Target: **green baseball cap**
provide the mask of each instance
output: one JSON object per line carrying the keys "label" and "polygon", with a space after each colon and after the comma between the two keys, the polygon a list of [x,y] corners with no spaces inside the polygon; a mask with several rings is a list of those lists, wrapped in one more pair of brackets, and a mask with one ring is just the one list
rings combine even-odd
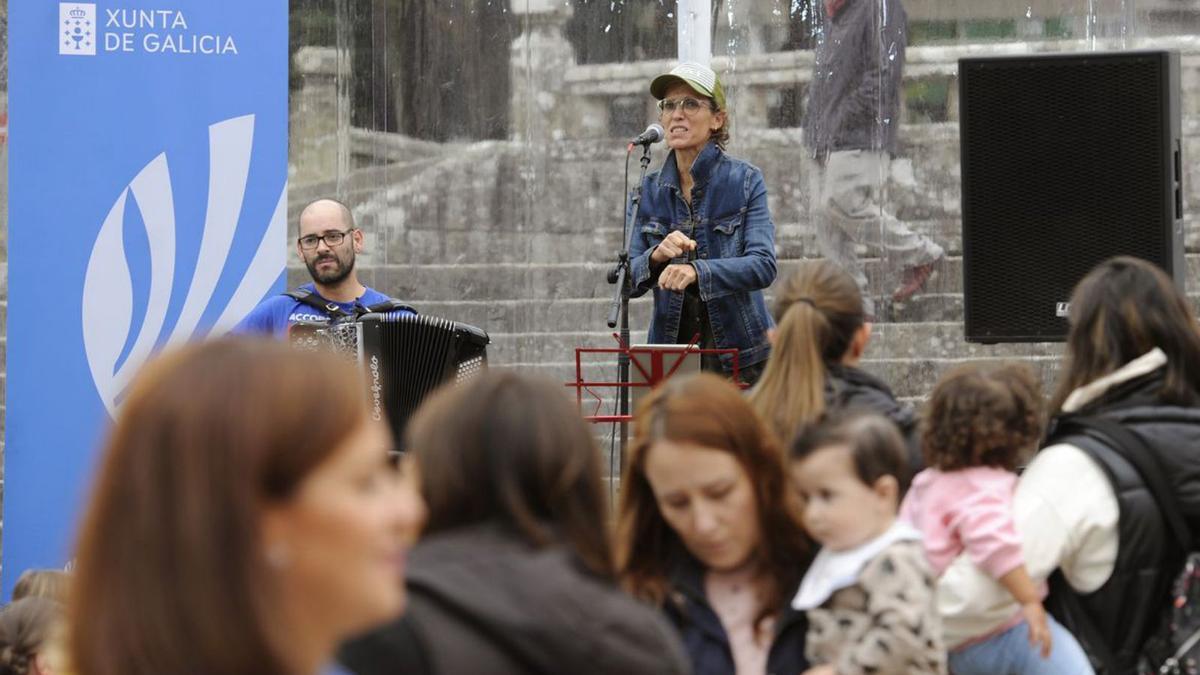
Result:
{"label": "green baseball cap", "polygon": [[725,95],[722,85],[716,73],[709,67],[693,62],[681,62],[669,72],[658,76],[651,82],[650,92],[656,99],[661,100],[665,97],[667,89],[676,82],[683,82],[699,93],[712,99],[720,110],[724,110],[726,106]]}

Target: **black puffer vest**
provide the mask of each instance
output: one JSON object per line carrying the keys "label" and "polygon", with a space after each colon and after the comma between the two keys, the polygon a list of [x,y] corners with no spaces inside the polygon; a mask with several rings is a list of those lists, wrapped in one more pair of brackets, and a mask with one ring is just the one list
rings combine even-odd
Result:
{"label": "black puffer vest", "polygon": [[[1097,671],[1111,675],[1135,672],[1138,653],[1167,606],[1170,586],[1182,563],[1183,553],[1171,538],[1153,497],[1135,468],[1115,451],[1089,436],[1054,437],[1053,422],[1050,435],[1052,443],[1067,443],[1083,449],[1099,462],[1114,488],[1119,509],[1118,532],[1118,551],[1112,575],[1098,590],[1085,594],[1076,592],[1063,582],[1053,583],[1048,607],[1058,620],[1072,632],[1091,656],[1104,652],[1088,642],[1100,639],[1107,647],[1115,663],[1097,663]],[[1200,409],[1158,404],[1155,395],[1161,385],[1161,374],[1156,373],[1111,390],[1104,398],[1086,407],[1080,414],[1106,416],[1140,433],[1155,453],[1154,458],[1173,488],[1182,514],[1192,532],[1200,533]],[[1090,638],[1081,617],[1074,614],[1081,609],[1096,630]]]}

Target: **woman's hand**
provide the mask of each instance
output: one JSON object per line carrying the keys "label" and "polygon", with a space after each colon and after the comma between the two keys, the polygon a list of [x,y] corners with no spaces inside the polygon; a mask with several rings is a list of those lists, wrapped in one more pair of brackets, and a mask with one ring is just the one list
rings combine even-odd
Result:
{"label": "woman's hand", "polygon": [[1040,602],[1033,602],[1022,605],[1021,610],[1029,629],[1029,639],[1030,645],[1035,647],[1041,643],[1041,658],[1048,658],[1051,652],[1051,635],[1045,610]]}
{"label": "woman's hand", "polygon": [[671,264],[666,267],[660,275],[658,285],[665,290],[680,292],[684,291],[687,287],[695,283],[698,277],[696,270],[691,264]]}
{"label": "woman's hand", "polygon": [[835,668],[831,665],[825,664],[806,670],[802,675],[837,675]]}
{"label": "woman's hand", "polygon": [[650,259],[652,263],[661,264],[682,256],[688,252],[696,249],[697,243],[682,232],[675,229],[667,235],[651,254]]}

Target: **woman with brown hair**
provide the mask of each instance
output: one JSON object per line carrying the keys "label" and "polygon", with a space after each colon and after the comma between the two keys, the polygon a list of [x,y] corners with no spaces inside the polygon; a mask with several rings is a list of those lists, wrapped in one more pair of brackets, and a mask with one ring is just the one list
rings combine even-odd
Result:
{"label": "woman with brown hair", "polygon": [[62,608],[59,602],[45,597],[26,597],[17,600],[0,610],[0,675],[53,675],[57,672],[54,667],[48,646],[61,618]]}
{"label": "woman with brown hair", "polygon": [[622,484],[618,526],[617,566],[626,588],[638,598],[661,608],[681,633],[696,675],[727,674],[797,673],[805,670],[803,614],[790,608],[790,602],[811,558],[812,546],[801,525],[798,502],[787,483],[782,448],[734,386],[714,375],[703,374],[670,380],[650,394],[637,408],[634,438]]}
{"label": "woman with brown hair", "polygon": [[360,675],[437,673],[542,674],[574,673],[647,675],[687,673],[687,659],[668,622],[624,594],[616,583],[599,452],[588,428],[560,385],[507,372],[493,372],[459,388],[446,388],[425,403],[408,426],[407,441],[430,513],[422,539],[413,552],[407,578],[410,607],[402,619],[351,644],[342,650],[342,662]]}
{"label": "woman with brown hair", "polygon": [[[1045,580],[1058,569],[1062,574],[1052,582],[1047,608],[1074,634],[1100,673],[1158,672],[1169,654],[1146,649],[1155,630],[1172,623],[1164,620],[1171,603],[1171,586],[1183,563],[1184,552],[1158,504],[1173,505],[1192,541],[1200,530],[1200,332],[1190,301],[1163,271],[1147,261],[1120,256],[1101,263],[1077,285],[1071,299],[1066,358],[1051,405],[1053,417],[1046,446],[1034,456],[1019,479],[1013,499],[1013,516],[1029,575],[1036,581]],[[945,572],[938,588],[948,647],[1002,626],[1013,614],[1015,604],[1004,589],[962,555]]]}
{"label": "woman with brown hair", "polygon": [[13,589],[12,596],[14,601],[27,597],[38,597],[51,599],[60,602],[65,602],[70,579],[70,575],[65,571],[53,569],[29,569],[20,575]]}
{"label": "woman with brown hair", "polygon": [[910,470],[914,473],[922,467],[915,415],[911,407],[900,404],[886,384],[858,367],[871,336],[872,324],[866,321],[861,293],[853,278],[841,266],[826,260],[807,262],[784,280],[776,292],[773,313],[777,327],[767,334],[772,344],[772,353],[761,378],[750,395],[751,405],[783,441],[789,441],[803,426],[819,419],[826,409],[857,408],[880,414],[896,424],[908,442]]}
{"label": "woman with brown hair", "polygon": [[300,352],[278,343],[245,339],[214,341],[163,355],[146,367],[132,385],[108,439],[79,538],[68,622],[68,660],[75,675],[313,675],[323,669],[341,639],[398,615],[404,604],[402,579],[407,541],[417,530],[424,510],[416,491],[400,485],[387,462],[389,435],[383,425],[369,421],[363,377],[334,355]]}

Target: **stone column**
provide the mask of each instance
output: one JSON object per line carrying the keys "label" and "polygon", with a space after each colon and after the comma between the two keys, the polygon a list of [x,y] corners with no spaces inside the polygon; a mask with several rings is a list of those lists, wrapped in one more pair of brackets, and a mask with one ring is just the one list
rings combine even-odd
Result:
{"label": "stone column", "polygon": [[289,181],[294,186],[333,180],[342,175],[349,165],[350,150],[348,136],[350,115],[348,93],[348,87],[338,85],[339,60],[337,49],[330,47],[301,47],[294,55],[295,74],[299,80],[299,89],[291,93],[289,129]]}
{"label": "stone column", "polygon": [[562,0],[525,0],[523,7],[513,7],[513,13],[521,17],[522,34],[511,44],[511,77],[510,140],[536,143],[563,137],[568,104],[563,95],[565,72],[576,64],[574,51],[566,36],[566,25],[572,14],[571,6]]}

